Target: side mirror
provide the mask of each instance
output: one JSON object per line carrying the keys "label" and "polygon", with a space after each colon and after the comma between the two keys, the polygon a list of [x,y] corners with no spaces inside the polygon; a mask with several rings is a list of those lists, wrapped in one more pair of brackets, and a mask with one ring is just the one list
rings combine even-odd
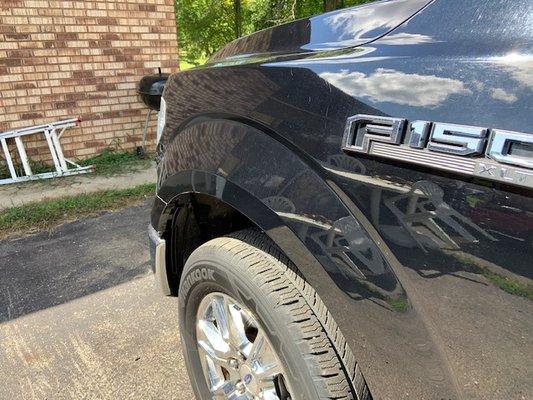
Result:
{"label": "side mirror", "polygon": [[141,99],[145,105],[149,108],[153,110],[159,111],[160,107],[161,98],[163,91],[164,87],[169,76],[169,74],[164,74],[159,70],[158,74],[147,75],[142,78],[139,83],[138,88],[138,92]]}

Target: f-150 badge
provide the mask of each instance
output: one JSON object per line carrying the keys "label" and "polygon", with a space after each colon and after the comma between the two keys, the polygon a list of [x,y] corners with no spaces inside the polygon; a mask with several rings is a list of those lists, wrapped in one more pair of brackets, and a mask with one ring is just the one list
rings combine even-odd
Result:
{"label": "f-150 badge", "polygon": [[342,146],[343,151],[350,153],[363,153],[466,175],[473,176],[533,189],[533,134],[471,126],[427,121],[409,121],[405,119],[359,114],[348,118],[345,129]]}

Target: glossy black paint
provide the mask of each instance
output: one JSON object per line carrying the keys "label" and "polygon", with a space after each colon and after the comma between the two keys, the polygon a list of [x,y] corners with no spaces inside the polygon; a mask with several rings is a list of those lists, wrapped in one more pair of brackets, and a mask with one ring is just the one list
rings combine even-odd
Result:
{"label": "glossy black paint", "polygon": [[[183,193],[196,192],[214,197],[237,209],[268,234],[294,262],[326,303],[350,344],[374,398],[441,399],[529,398],[533,392],[530,376],[533,322],[533,309],[531,300],[533,257],[533,204],[531,191],[363,156],[348,155],[341,152],[341,140],[346,117],[360,113],[473,125],[532,132],[533,16],[531,1],[523,0],[486,1],[434,1],[389,33],[367,5],[365,25],[368,32],[345,45],[341,44],[353,30],[349,22],[332,29],[327,14],[309,23],[297,22],[232,44],[205,67],[171,76],[166,87],[167,120],[159,152],[159,197],[152,216],[152,224],[161,231],[165,229],[165,213]],[[406,222],[405,215],[423,210],[435,211],[435,216],[418,225]],[[418,11],[424,4],[400,1],[398,7],[409,4]],[[378,4],[382,8],[394,9],[395,2]],[[348,10],[344,17],[363,14]],[[318,43],[341,43],[327,48]],[[402,22],[408,15],[388,20]],[[312,37],[328,37],[321,41],[310,41]],[[329,15],[342,19],[343,12]]]}

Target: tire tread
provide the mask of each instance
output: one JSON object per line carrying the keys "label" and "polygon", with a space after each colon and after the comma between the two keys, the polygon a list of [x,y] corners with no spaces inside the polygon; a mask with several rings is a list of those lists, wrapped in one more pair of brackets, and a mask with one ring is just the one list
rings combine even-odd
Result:
{"label": "tire tread", "polygon": [[276,303],[275,308],[289,317],[290,321],[288,325],[307,362],[320,399],[343,400],[368,400],[372,399],[354,356],[343,335],[324,304],[314,289],[303,278],[292,263],[266,235],[257,229],[246,229],[223,237],[214,239],[202,245],[221,248],[230,253],[237,260],[246,260],[247,268],[260,288]]}

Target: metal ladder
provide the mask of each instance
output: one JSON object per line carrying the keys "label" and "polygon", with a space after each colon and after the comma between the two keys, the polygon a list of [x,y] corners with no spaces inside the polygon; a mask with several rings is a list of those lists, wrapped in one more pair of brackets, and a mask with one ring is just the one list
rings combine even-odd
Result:
{"label": "metal ladder", "polygon": [[[60,142],[60,139],[66,129],[80,125],[81,119],[70,119],[48,124],[41,125],[0,133],[0,140],[8,169],[12,178],[0,179],[0,185],[34,180],[82,174],[94,171],[94,166],[87,166],[83,167],[69,159],[64,157]],[[32,172],[22,139],[23,136],[35,134],[43,134],[48,145],[56,171],[36,174]],[[17,175],[11,154],[8,145],[7,139],[13,139],[15,143],[24,171],[24,175]],[[69,164],[73,166],[69,169]]]}

